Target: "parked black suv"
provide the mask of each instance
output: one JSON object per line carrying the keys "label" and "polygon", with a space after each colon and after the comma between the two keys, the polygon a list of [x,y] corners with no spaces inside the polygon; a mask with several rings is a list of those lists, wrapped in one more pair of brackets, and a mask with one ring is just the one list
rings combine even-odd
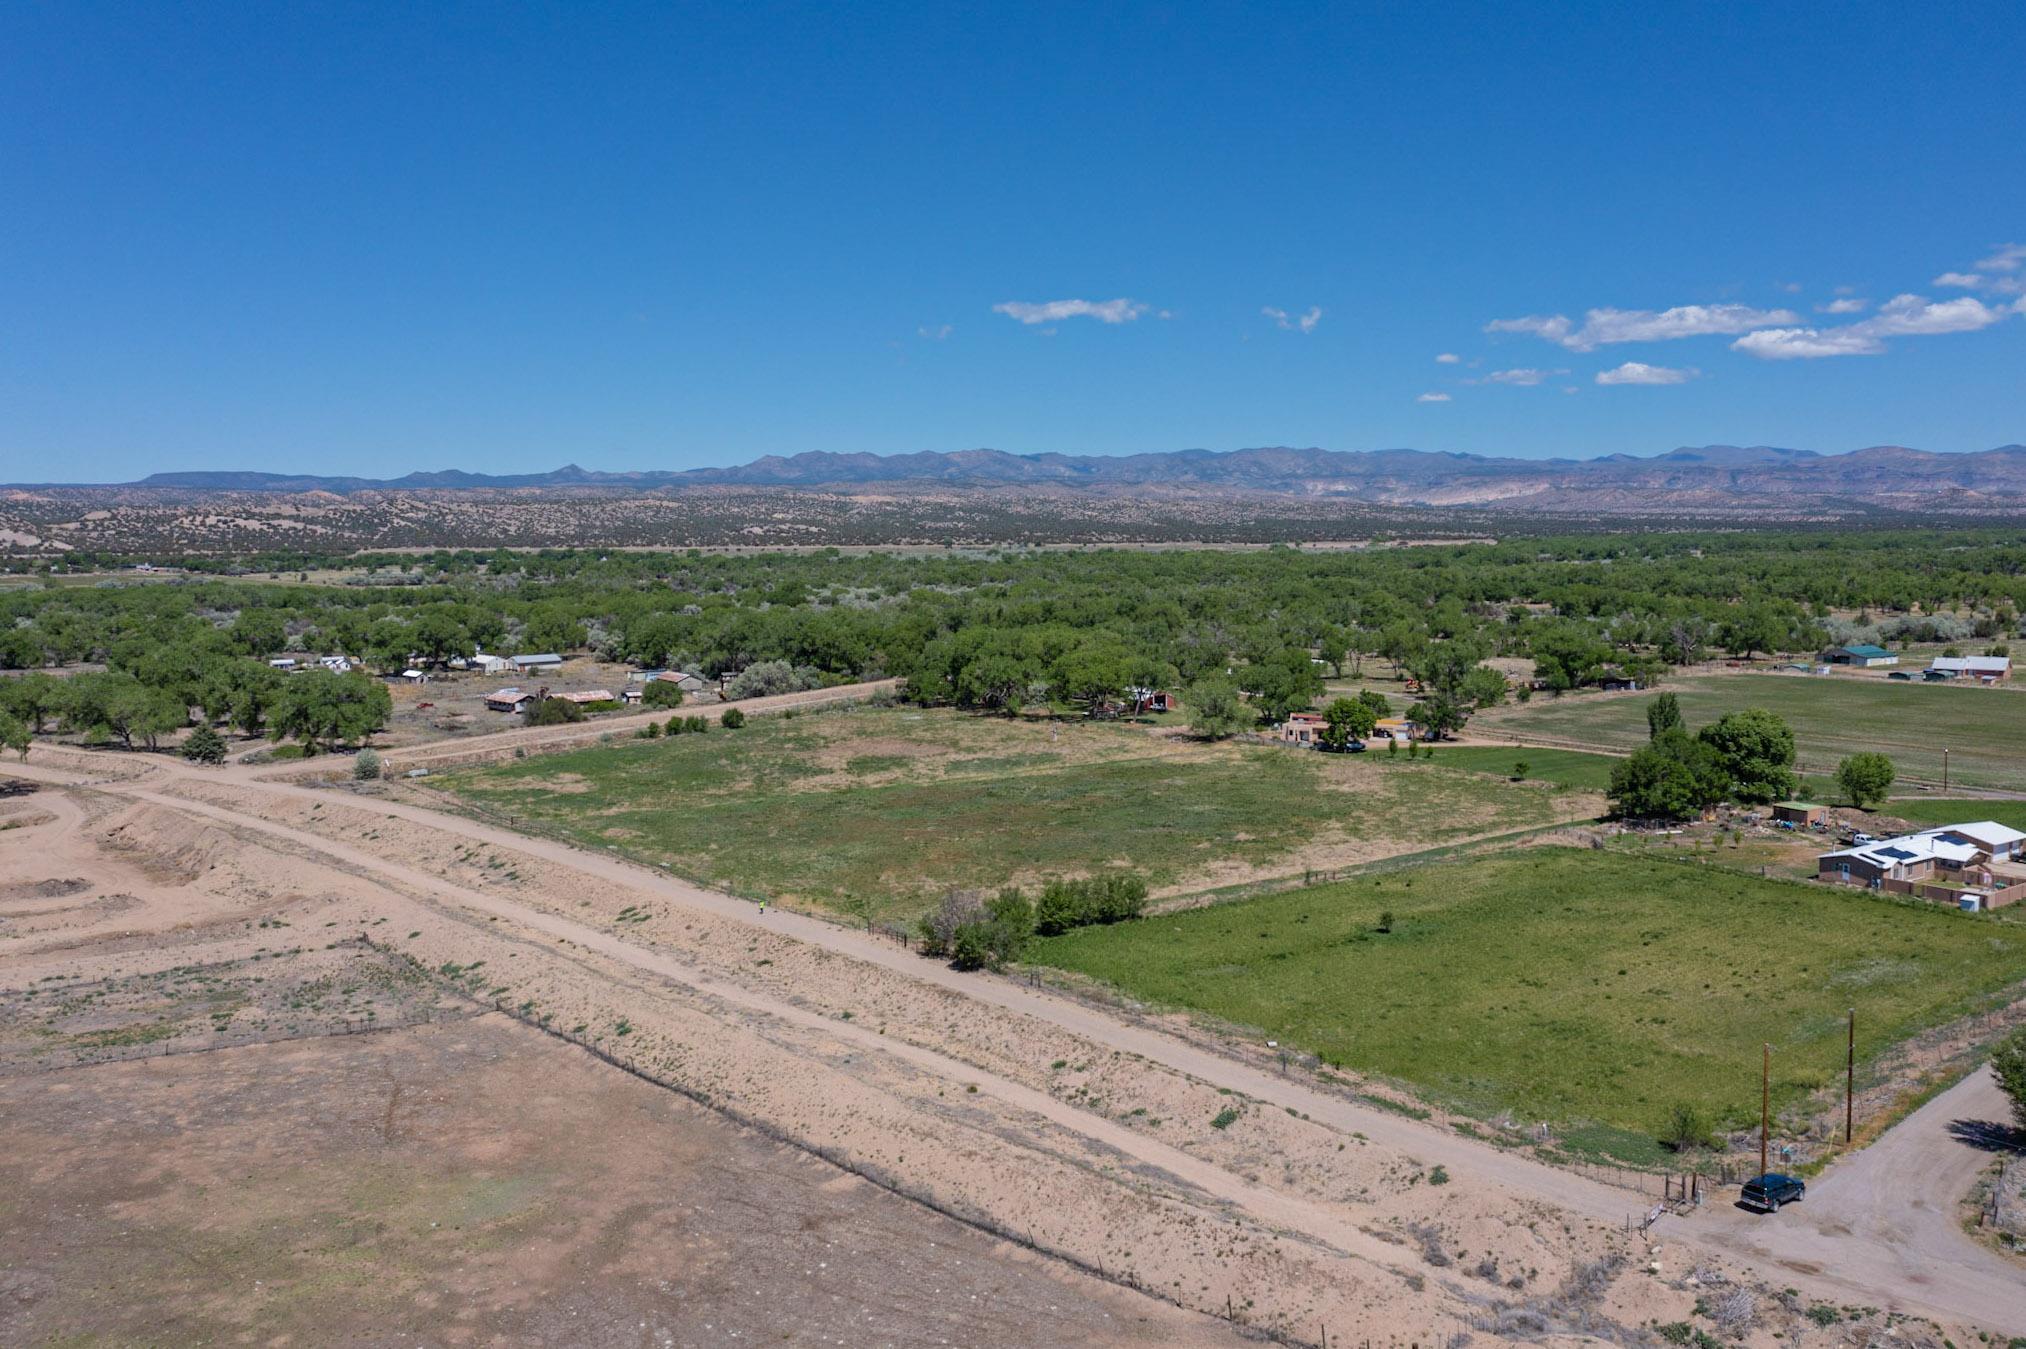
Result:
{"label": "parked black suv", "polygon": [[1773,1212],[1786,1203],[1801,1200],[1805,1193],[1805,1184],[1798,1179],[1782,1174],[1768,1173],[1744,1183],[1739,1201],[1745,1207],[1764,1212]]}

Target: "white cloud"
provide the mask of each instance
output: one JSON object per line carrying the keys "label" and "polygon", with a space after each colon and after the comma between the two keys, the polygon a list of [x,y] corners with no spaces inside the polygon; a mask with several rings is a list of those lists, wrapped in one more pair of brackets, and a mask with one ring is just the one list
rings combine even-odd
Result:
{"label": "white cloud", "polygon": [[1930,335],[1979,330],[2001,321],[2004,316],[2004,309],[1992,309],[1976,298],[1967,296],[1933,303],[1918,295],[1902,294],[1884,303],[1873,317],[1856,326],[1879,336]]}
{"label": "white cloud", "polygon": [[1875,355],[1883,351],[1883,346],[1874,338],[1858,333],[1853,326],[1824,330],[1805,328],[1770,328],[1744,335],[1731,344],[1731,349],[1763,359],[1806,359],[1851,355]]}
{"label": "white cloud", "polygon": [[1975,266],[1983,271],[2016,272],[2026,266],[2026,244],[2010,243],[1997,247],[1991,255],[1978,261]]}
{"label": "white cloud", "polygon": [[1835,315],[1843,315],[1863,312],[1868,306],[1869,301],[1859,298],[1846,297],[1833,300],[1829,304],[1817,307],[1818,312]]}
{"label": "white cloud", "polygon": [[1445,352],[1437,355],[1434,359],[1436,363],[1448,365],[1458,364],[1461,359],[1457,354]]}
{"label": "white cloud", "polygon": [[1708,335],[1744,333],[1773,325],[1798,323],[1799,316],[1788,310],[1762,310],[1739,304],[1677,306],[1663,311],[1602,308],[1588,310],[1579,329],[1564,315],[1538,316],[1494,321],[1485,326],[1486,333],[1516,332],[1533,334],[1576,351],[1590,351],[1601,345],[1630,342],[1658,341]]}
{"label": "white cloud", "polygon": [[1417,396],[1415,402],[1425,404],[1446,403],[1452,401],[1452,397],[1449,393],[1437,392],[1425,392]]}
{"label": "white cloud", "polygon": [[1324,313],[1320,306],[1312,306],[1304,315],[1292,316],[1285,310],[1268,306],[1261,309],[1262,315],[1273,319],[1278,328],[1289,331],[1299,331],[1304,334],[1313,333]]}
{"label": "white cloud", "polygon": [[1684,383],[1701,373],[1693,368],[1672,368],[1628,361],[1613,369],[1597,372],[1594,382],[1599,385],[1672,385]]}
{"label": "white cloud", "polygon": [[2008,307],[1992,308],[1976,297],[1964,296],[1935,303],[1914,294],[1902,294],[1882,304],[1872,317],[1853,324],[1825,329],[1803,328],[1772,328],[1747,334],[1732,343],[1732,349],[1765,359],[1807,359],[1851,355],[1876,355],[1885,350],[1881,338],[1897,336],[1920,336],[1975,331],[2005,320]]}
{"label": "white cloud", "polygon": [[1133,321],[1150,311],[1147,304],[1126,297],[1098,302],[1076,299],[1059,300],[1039,303],[1011,301],[993,305],[993,312],[1004,314],[1025,325],[1035,325],[1079,317],[1089,317],[1106,324],[1116,325]]}
{"label": "white cloud", "polygon": [[1780,288],[1783,292],[1791,294],[1797,294],[1801,292],[1803,287],[1799,282],[1788,282],[1780,285]]}
{"label": "white cloud", "polygon": [[1936,276],[1931,283],[1936,286],[1966,289],[1975,289],[1983,284],[1984,279],[1980,274],[1949,271]]}
{"label": "white cloud", "polygon": [[934,327],[923,326],[918,328],[918,336],[932,341],[944,341],[953,334],[953,326],[947,323]]}
{"label": "white cloud", "polygon": [[1567,370],[1551,370],[1536,368],[1515,368],[1491,372],[1482,377],[1477,383],[1503,384],[1527,387],[1536,386],[1552,376],[1568,374]]}

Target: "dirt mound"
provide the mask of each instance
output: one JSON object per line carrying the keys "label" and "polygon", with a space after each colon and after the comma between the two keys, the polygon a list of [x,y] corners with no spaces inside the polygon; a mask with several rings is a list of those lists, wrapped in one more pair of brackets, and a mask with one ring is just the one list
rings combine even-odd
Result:
{"label": "dirt mound", "polygon": [[190,885],[243,847],[224,830],[152,805],[141,805],[121,815],[103,835],[104,846],[160,884],[177,886]]}

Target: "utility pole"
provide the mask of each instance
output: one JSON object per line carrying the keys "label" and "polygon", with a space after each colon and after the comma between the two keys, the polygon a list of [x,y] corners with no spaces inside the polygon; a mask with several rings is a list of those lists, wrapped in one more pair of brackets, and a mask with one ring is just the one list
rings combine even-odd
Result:
{"label": "utility pole", "polygon": [[1762,1092],[1762,1123],[1760,1161],[1760,1175],[1767,1175],[1770,1113],[1770,1043],[1765,1043],[1763,1047]]}
{"label": "utility pole", "polygon": [[1853,1134],[1854,1112],[1854,1007],[1849,1010],[1848,1019],[1848,1041],[1846,1071],[1846,1122],[1845,1141],[1847,1146],[1851,1143]]}

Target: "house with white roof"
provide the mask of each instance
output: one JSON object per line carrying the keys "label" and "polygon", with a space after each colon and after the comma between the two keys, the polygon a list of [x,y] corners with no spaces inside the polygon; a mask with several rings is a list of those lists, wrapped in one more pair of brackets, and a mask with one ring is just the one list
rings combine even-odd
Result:
{"label": "house with white roof", "polygon": [[1952,657],[1942,656],[1933,658],[1927,668],[1928,677],[1950,678],[1959,677],[1974,678],[1983,682],[1997,682],[2009,678],[2010,661],[2008,656],[1986,656]]}
{"label": "house with white roof", "polygon": [[2021,860],[2026,834],[1991,820],[1945,826],[1829,852],[1818,856],[1818,880],[1848,884],[1950,904],[1976,912],[2010,904],[2026,896],[2026,863]]}

